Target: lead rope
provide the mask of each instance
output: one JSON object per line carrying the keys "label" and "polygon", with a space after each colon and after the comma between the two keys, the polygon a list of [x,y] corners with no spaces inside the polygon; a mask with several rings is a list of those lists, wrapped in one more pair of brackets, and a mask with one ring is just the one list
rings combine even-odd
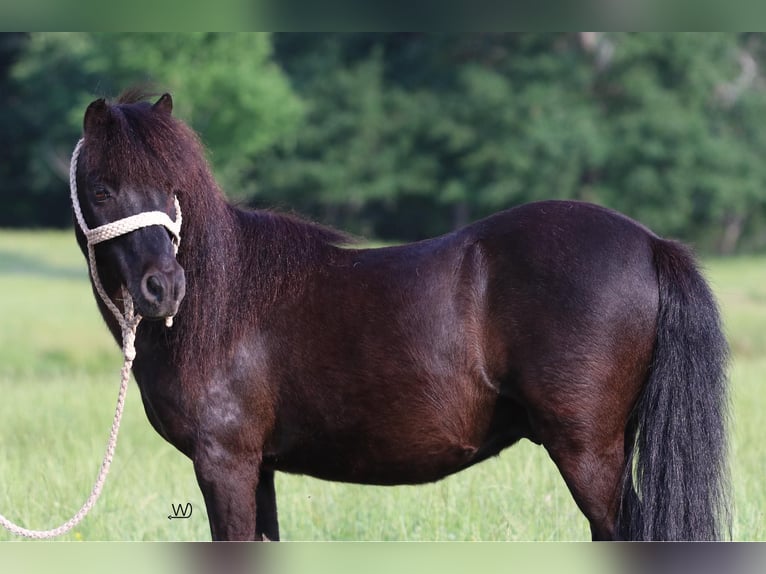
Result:
{"label": "lead rope", "polygon": [[[121,380],[115,412],[106,449],[98,475],[89,496],[75,515],[57,528],[46,530],[33,530],[19,526],[0,514],[0,525],[13,534],[34,539],[44,539],[56,537],[66,533],[82,521],[96,503],[103,489],[115,452],[132,365],[136,355],[135,342],[137,328],[142,316],[135,313],[132,298],[126,287],[122,286],[123,313],[108,296],[101,283],[96,266],[94,246],[97,243],[111,239],[149,225],[164,225],[173,235],[174,250],[177,254],[180,243],[181,211],[177,198],[175,199],[176,221],[171,220],[167,214],[158,211],[142,213],[92,229],[88,228],[81,211],[77,195],[76,178],[77,159],[83,142],[81,138],[73,151],[70,167],[70,192],[76,219],[87,240],[88,256],[90,274],[97,292],[105,304],[114,315],[121,328],[123,363],[121,371]],[[173,317],[167,317],[165,326],[172,327]]]}

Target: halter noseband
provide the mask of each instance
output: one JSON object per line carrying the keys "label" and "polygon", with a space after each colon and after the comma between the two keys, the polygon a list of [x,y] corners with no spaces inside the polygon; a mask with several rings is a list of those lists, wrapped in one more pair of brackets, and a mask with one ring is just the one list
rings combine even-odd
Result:
{"label": "halter noseband", "polygon": [[[180,205],[176,196],[174,202],[176,214],[175,222],[163,211],[152,211],[139,213],[92,229],[88,227],[83,216],[77,193],[76,176],[78,158],[84,141],[80,138],[73,152],[70,164],[70,192],[72,204],[76,220],[87,241],[88,256],[91,277],[95,287],[105,304],[112,312],[120,325],[123,332],[123,338],[126,338],[126,329],[135,329],[142,316],[133,313],[133,301],[126,287],[122,286],[123,296],[124,312],[120,311],[105,291],[101,283],[96,266],[94,246],[99,243],[121,236],[141,228],[156,225],[160,225],[164,227],[171,233],[174,251],[176,255],[180,245],[180,235],[182,220]],[[166,325],[171,328],[173,320],[172,316],[166,318]]]}

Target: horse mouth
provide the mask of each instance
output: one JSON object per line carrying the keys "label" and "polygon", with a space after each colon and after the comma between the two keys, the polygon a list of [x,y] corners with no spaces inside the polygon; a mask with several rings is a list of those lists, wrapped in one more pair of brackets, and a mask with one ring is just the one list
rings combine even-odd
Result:
{"label": "horse mouth", "polygon": [[136,301],[136,312],[144,319],[150,321],[158,321],[173,317],[177,314],[180,307],[180,301],[173,306],[162,309],[158,309],[148,306],[141,305],[140,302]]}

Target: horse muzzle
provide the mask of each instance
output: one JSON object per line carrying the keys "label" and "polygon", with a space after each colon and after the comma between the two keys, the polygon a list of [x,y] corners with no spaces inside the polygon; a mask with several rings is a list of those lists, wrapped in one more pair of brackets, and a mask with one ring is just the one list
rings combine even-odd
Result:
{"label": "horse muzzle", "polygon": [[143,317],[149,319],[157,319],[175,316],[186,291],[185,272],[175,259],[169,259],[159,265],[151,265],[145,272],[140,280],[138,288],[133,290],[133,297],[137,312]]}

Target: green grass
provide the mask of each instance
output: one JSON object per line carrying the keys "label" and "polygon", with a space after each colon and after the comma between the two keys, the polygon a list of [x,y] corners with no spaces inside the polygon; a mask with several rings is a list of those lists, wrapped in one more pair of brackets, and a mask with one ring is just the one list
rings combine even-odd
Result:
{"label": "green grass", "polygon": [[[120,353],[97,312],[87,279],[85,262],[71,233],[0,232],[0,513],[31,528],[51,528],[71,517],[88,495],[102,457],[119,385]],[[496,458],[434,484],[421,486],[375,487],[330,483],[299,476],[278,475],[277,484],[282,536],[290,540],[588,540],[589,530],[545,450],[523,441]],[[132,383],[115,460],[102,497],[90,515],[63,540],[209,540],[206,514],[190,462],[151,430],[144,414],[137,388]],[[708,276],[721,301],[727,330],[734,352],[732,371],[732,455],[735,514],[734,536],[738,540],[766,540],[766,489],[761,485],[766,472],[766,443],[763,439],[763,422],[766,418],[763,384],[766,361],[766,257],[708,261]],[[191,502],[195,512],[190,520],[168,520],[172,504]],[[15,538],[0,531],[0,541]]]}
{"label": "green grass", "polygon": [[88,281],[85,261],[76,245],[73,234],[49,232],[2,232],[0,236],[0,315],[2,322],[0,333],[0,377],[14,379],[62,374],[106,374],[114,371],[115,362],[119,362],[120,352],[101,324]]}

